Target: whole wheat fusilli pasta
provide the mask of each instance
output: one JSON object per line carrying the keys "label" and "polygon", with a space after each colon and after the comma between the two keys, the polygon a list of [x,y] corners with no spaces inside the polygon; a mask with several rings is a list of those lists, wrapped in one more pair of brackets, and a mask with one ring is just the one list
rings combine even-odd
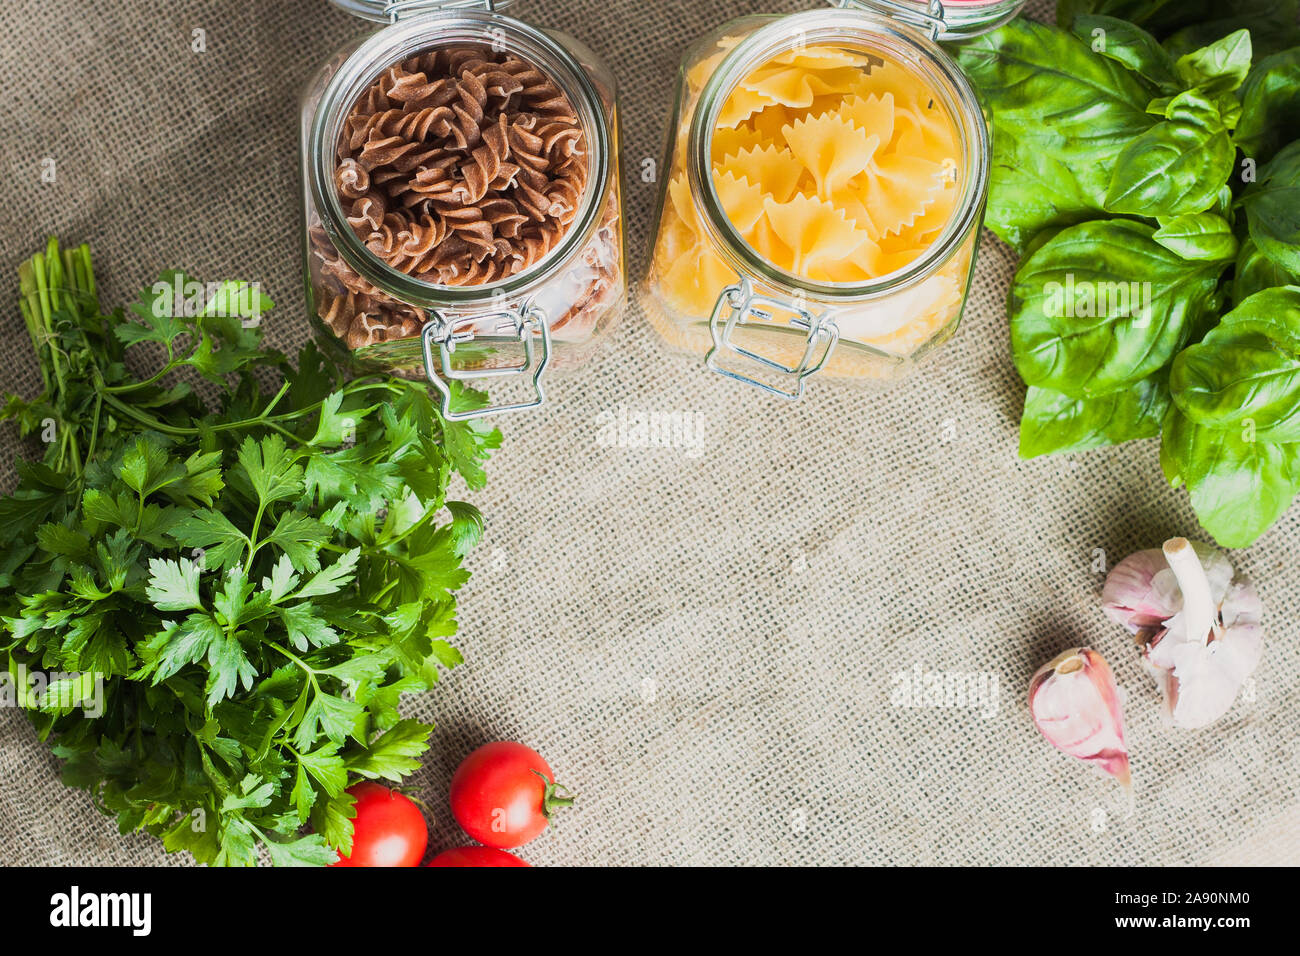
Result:
{"label": "whole wheat fusilli pasta", "polygon": [[516,56],[473,45],[427,51],[388,68],[361,97],[346,119],[339,145],[335,183],[353,229],[374,254],[414,277],[441,285],[462,286],[495,282],[529,269],[558,243],[577,214],[587,183],[589,166],[584,131],[572,103],[547,75]]}
{"label": "whole wheat fusilli pasta", "polygon": [[[387,68],[358,99],[345,120],[337,149],[334,183],[349,225],[371,253],[396,270],[432,284],[464,287],[496,284],[529,270],[558,245],[574,222],[589,184],[589,155],[583,126],[569,98],[546,73],[517,56],[480,46],[455,46],[426,51]],[[416,334],[423,323],[418,311],[388,296],[355,273],[339,255],[320,226],[312,228],[311,246],[320,285],[318,312],[325,323],[353,349]],[[602,277],[582,296],[588,303],[603,302],[599,293],[614,281]],[[617,205],[603,223],[603,236],[617,220]],[[576,317],[569,314],[558,318],[563,326]]]}

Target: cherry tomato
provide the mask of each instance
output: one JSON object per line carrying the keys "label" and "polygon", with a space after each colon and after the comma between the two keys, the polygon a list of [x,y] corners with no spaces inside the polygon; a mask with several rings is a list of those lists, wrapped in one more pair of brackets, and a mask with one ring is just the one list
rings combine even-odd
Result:
{"label": "cherry tomato", "polygon": [[450,801],[454,817],[472,839],[489,847],[509,849],[521,846],[538,836],[547,826],[555,809],[573,804],[572,798],[557,796],[557,791],[567,789],[556,784],[550,767],[540,755],[522,744],[513,742],[497,742],[482,746],[465,758],[452,778],[450,789]]}
{"label": "cherry tomato", "polygon": [[427,825],[420,810],[410,799],[377,783],[363,782],[346,791],[356,797],[352,854],[331,865],[350,867],[417,867],[425,853],[428,838]]}
{"label": "cherry tomato", "polygon": [[531,867],[528,863],[516,856],[501,849],[483,846],[467,846],[444,851],[433,858],[426,866],[433,867]]}

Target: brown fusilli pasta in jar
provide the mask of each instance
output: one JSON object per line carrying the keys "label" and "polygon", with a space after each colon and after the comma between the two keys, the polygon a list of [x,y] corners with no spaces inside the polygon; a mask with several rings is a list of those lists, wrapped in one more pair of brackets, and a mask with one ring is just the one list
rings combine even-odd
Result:
{"label": "brown fusilli pasta in jar", "polygon": [[359,367],[428,379],[442,393],[444,410],[450,417],[471,417],[453,408],[453,380],[494,380],[493,393],[518,378],[528,390],[525,398],[474,411],[473,417],[533,407],[544,401],[543,374],[550,368],[577,365],[589,355],[620,314],[626,301],[614,80],[595,55],[576,40],[499,15],[488,2],[402,3],[336,0],[342,6],[391,25],[345,50],[313,80],[304,102],[302,130],[308,288],[315,327],[323,340],[350,353]]}

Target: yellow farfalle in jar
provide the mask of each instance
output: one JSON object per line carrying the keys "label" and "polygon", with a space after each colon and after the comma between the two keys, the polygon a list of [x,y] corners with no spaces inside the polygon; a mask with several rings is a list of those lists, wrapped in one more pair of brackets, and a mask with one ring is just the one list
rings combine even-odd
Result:
{"label": "yellow farfalle in jar", "polygon": [[[903,270],[934,246],[954,212],[960,192],[961,149],[954,120],[921,77],[902,65],[874,55],[831,47],[810,47],[783,53],[754,70],[733,89],[718,114],[711,145],[712,175],[720,206],[744,241],[777,269],[818,283],[861,284]],[[683,162],[692,110],[686,108],[655,259],[656,291],[664,304],[686,316],[708,318],[722,289],[739,279],[703,230]],[[933,275],[893,297],[842,311],[836,318],[842,337],[906,356],[935,337],[960,311],[970,255],[959,254]],[[720,52],[698,63],[688,75],[688,94],[694,98],[734,42],[723,41]]]}

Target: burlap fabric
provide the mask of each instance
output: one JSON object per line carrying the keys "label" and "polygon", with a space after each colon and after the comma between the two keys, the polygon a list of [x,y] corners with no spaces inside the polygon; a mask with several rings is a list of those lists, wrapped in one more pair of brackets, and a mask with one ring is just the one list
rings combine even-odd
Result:
{"label": "burlap fabric", "polygon": [[[1184,496],[1163,483],[1153,441],[1069,458],[1021,462],[1015,453],[1022,389],[1010,361],[1003,302],[1014,259],[986,236],[964,328],[931,366],[886,394],[817,381],[804,402],[788,406],[705,372],[699,360],[666,355],[635,308],[593,363],[556,381],[546,410],[510,420],[480,503],[489,521],[462,607],[464,666],[408,710],[439,725],[430,758],[411,784],[430,806],[432,847],[461,843],[445,795],[456,762],[479,742],[514,737],[537,747],[580,796],[577,809],[522,854],[535,864],[1172,864],[1286,862],[1300,858],[1300,760],[1297,749],[1300,508],[1235,561],[1260,584],[1271,631],[1253,694],[1212,730],[1188,735],[1161,726],[1157,693],[1126,636],[1100,616],[1097,551],[1110,561],[1197,527]],[[264,2],[12,0],[0,5],[0,75],[3,79],[0,302],[14,301],[14,265],[50,233],[93,244],[106,304],[123,301],[165,267],[185,266],[201,277],[259,279],[278,304],[268,330],[276,346],[293,346],[307,334],[298,252],[297,91],[305,76],[362,25],[318,0]],[[813,0],[534,0],[522,14],[582,35],[615,66],[622,83],[629,245],[634,271],[644,263],[655,187],[640,182],[641,160],[659,154],[678,56],[686,43],[733,14],[808,8]],[[170,861],[152,838],[119,835],[82,792],[63,788],[55,761],[18,712],[0,712],[0,862],[19,864],[156,864]],[[1030,674],[1064,647],[1092,645],[1108,656],[1125,691],[1138,809],[1127,818],[1115,785],[1049,748],[1031,725],[1023,697]],[[900,707],[890,701],[915,670],[998,676],[998,708]],[[701,430],[699,449],[620,447],[600,428],[625,413],[690,413]],[[3,308],[0,383],[30,395],[37,373],[16,307]],[[3,432],[4,481],[12,482],[13,431]],[[56,160],[57,183],[40,182],[42,159]],[[206,30],[206,53],[191,52],[194,29]]]}

